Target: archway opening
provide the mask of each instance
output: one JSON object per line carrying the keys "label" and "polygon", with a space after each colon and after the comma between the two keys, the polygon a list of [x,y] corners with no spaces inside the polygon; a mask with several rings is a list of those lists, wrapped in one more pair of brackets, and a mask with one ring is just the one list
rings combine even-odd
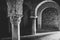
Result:
{"label": "archway opening", "polygon": [[56,8],[48,7],[50,8],[46,8],[42,13],[42,22],[41,20],[42,26],[41,24],[42,28],[43,29],[47,31],[58,31],[59,29],[59,25],[60,27],[59,22],[60,19],[58,18],[59,14],[57,9]]}

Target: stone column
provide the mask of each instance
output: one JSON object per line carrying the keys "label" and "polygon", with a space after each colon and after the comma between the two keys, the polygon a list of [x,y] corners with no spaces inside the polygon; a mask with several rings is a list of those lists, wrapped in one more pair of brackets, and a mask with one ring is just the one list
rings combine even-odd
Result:
{"label": "stone column", "polygon": [[32,9],[30,18],[32,19],[32,35],[36,35],[36,21],[37,17],[35,13],[34,9]]}
{"label": "stone column", "polygon": [[23,0],[7,0],[8,12],[8,17],[10,17],[10,21],[12,26],[12,40],[20,40],[20,25],[21,19],[23,15],[22,11],[23,13],[23,5],[22,7],[23,3]]}

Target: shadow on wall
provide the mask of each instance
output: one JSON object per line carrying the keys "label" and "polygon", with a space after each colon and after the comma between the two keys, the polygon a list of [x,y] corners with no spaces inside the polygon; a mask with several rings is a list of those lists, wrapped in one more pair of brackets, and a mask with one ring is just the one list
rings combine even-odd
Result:
{"label": "shadow on wall", "polygon": [[23,4],[23,15],[24,15],[22,19],[21,20],[21,36],[26,35],[30,35],[32,32],[32,19],[30,19],[31,11],[27,5]]}
{"label": "shadow on wall", "polygon": [[0,37],[2,38],[3,37],[7,37],[11,36],[9,32],[9,18],[6,16],[8,16],[7,13],[7,7],[6,0],[0,0]]}

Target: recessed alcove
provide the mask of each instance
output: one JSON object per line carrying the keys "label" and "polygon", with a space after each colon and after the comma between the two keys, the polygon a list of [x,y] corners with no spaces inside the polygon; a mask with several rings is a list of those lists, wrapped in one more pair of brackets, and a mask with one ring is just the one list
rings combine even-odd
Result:
{"label": "recessed alcove", "polygon": [[[38,17],[36,23],[37,24],[36,29],[37,34],[38,33],[42,33],[43,32],[44,33],[46,32],[59,31],[60,29],[59,25],[60,27],[59,23],[60,24],[59,22],[60,18],[59,19],[60,15],[60,9],[59,5],[55,2],[49,1],[50,2],[44,1],[39,4],[38,5],[35,10],[36,10],[35,13],[36,13]],[[45,2],[45,3],[44,4],[44,2]]]}
{"label": "recessed alcove", "polygon": [[41,27],[40,30],[40,31],[38,29],[37,33],[39,31],[40,32],[48,32],[55,31],[59,31],[60,29],[59,30],[60,26],[59,21],[60,23],[59,19],[60,20],[59,16],[60,18],[60,13],[59,15],[58,10],[52,7],[51,7],[44,9],[44,11],[42,12],[41,19],[41,25],[39,23],[38,26]]}
{"label": "recessed alcove", "polygon": [[56,26],[59,24],[56,25],[57,22],[56,21],[60,20],[55,17],[59,16],[59,14],[57,10],[58,9],[52,8],[46,8],[42,13],[42,22],[41,20],[42,24],[41,27],[42,25],[42,29],[48,30],[52,30],[53,32],[53,30],[58,31],[59,29],[60,28]]}

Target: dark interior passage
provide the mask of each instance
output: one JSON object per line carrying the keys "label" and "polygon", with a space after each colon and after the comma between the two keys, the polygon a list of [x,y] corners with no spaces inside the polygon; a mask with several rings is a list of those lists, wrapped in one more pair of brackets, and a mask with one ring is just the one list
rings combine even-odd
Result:
{"label": "dark interior passage", "polygon": [[6,0],[0,0],[0,37],[3,37],[1,38],[6,37],[12,36],[10,34],[12,33],[9,33],[9,28],[10,24],[9,19],[7,13],[7,7]]}

